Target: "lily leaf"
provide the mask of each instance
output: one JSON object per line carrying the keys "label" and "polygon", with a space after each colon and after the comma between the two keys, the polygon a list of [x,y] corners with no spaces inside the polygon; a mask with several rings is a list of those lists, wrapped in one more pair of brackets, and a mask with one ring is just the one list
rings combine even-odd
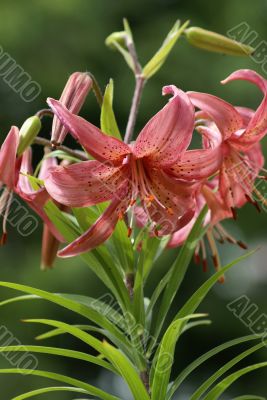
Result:
{"label": "lily leaf", "polygon": [[112,79],[110,79],[109,83],[106,88],[101,109],[101,130],[105,133],[110,136],[116,137],[118,139],[122,140],[120,132],[118,127],[113,109],[113,102],[114,84]]}
{"label": "lily leaf", "polygon": [[186,21],[181,27],[180,25],[180,21],[177,21],[171,30],[168,34],[161,47],[149,62],[145,66],[143,69],[143,76],[147,79],[151,78],[162,66],[165,62],[168,56],[179,37],[180,37],[187,27],[190,21]]}

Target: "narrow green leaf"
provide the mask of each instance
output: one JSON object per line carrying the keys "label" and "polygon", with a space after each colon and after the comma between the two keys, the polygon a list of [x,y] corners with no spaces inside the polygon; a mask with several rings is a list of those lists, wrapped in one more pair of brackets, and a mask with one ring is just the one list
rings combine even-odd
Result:
{"label": "narrow green leaf", "polygon": [[46,378],[72,385],[78,388],[85,390],[88,394],[93,395],[103,400],[121,400],[117,397],[109,394],[100,389],[97,388],[91,385],[76,379],[63,375],[46,371],[38,370],[32,370],[30,371],[26,369],[20,369],[16,368],[14,369],[0,369],[0,374],[13,374],[24,375],[30,372],[30,376],[37,376]]}
{"label": "narrow green leaf", "polygon": [[63,387],[50,387],[42,388],[25,393],[15,397],[11,400],[24,400],[29,398],[32,397],[44,394],[56,392],[73,392],[83,394],[88,394],[88,392],[86,390],[78,388],[72,387],[65,387],[61,386]]}
{"label": "narrow green leaf", "polygon": [[209,325],[213,322],[210,320],[205,319],[205,320],[198,321],[192,322],[187,323],[182,330],[182,333],[184,333],[189,330],[193,328],[205,325]]}
{"label": "narrow green leaf", "polygon": [[120,132],[118,127],[113,109],[113,100],[114,86],[113,81],[111,78],[106,88],[104,95],[101,111],[101,118],[100,116],[101,124],[101,130],[108,135],[116,138],[122,140]]}
{"label": "narrow green leaf", "polygon": [[250,372],[252,372],[258,369],[267,367],[267,362],[261,362],[263,363],[259,363],[246,367],[235,372],[225,378],[213,388],[203,400],[218,400],[219,397],[238,379],[244,375]]}
{"label": "narrow green leaf", "polygon": [[166,398],[169,381],[172,367],[174,359],[174,353],[176,344],[181,334],[182,330],[183,323],[189,319],[194,318],[202,317],[204,314],[196,314],[194,315],[189,315],[183,318],[179,319],[175,321],[169,326],[162,339],[159,349],[156,354],[154,358],[153,363],[155,366],[154,373],[152,372],[153,376],[151,380],[152,382],[152,387],[151,400],[165,400]]}
{"label": "narrow green leaf", "polygon": [[175,316],[175,319],[181,318],[189,314],[189,313],[193,313],[204,299],[211,289],[218,281],[218,279],[226,273],[230,269],[236,264],[245,259],[251,255],[255,253],[256,250],[253,250],[243,255],[225,266],[218,271],[214,274],[206,281],[204,283],[190,298]]}
{"label": "narrow green leaf", "polygon": [[[113,359],[102,342],[94,337],[88,333],[72,325],[59,321],[52,320],[46,319],[28,319],[23,322],[32,323],[37,323],[52,326],[56,328],[59,328],[75,337],[79,339],[93,348],[101,354],[108,360],[113,364]],[[126,352],[130,359],[132,355],[138,360],[136,356],[137,351],[133,348],[131,348],[131,351]],[[129,361],[125,355],[123,356],[128,363]]]}
{"label": "narrow green leaf", "polygon": [[259,339],[258,335],[249,335],[239,338],[228,341],[210,350],[202,355],[196,359],[185,368],[178,376],[171,385],[171,386],[168,392],[168,400],[170,400],[181,385],[184,381],[191,373],[205,362],[211,358],[225,350],[237,345],[250,341]]}
{"label": "narrow green leaf", "polygon": [[[80,256],[97,276],[111,291],[123,309],[129,309],[129,303],[130,301],[127,290],[122,279],[118,274],[118,270],[113,260],[106,247],[103,245]],[[49,218],[55,225],[68,242],[71,242],[81,235],[81,231],[77,221],[75,223],[74,217],[62,212],[58,208],[53,202],[49,201],[44,207],[45,211]]]}
{"label": "narrow green leaf", "polygon": [[116,368],[127,383],[132,393],[135,400],[150,400],[150,399],[142,381],[141,380],[136,370],[123,354],[117,349],[112,346],[106,342],[102,345],[105,347],[108,354],[109,354],[110,360]]}
{"label": "narrow green leaf", "polygon": [[[67,333],[65,331],[59,328],[55,328],[57,329],[53,329],[39,335],[35,337],[36,338],[34,339],[39,341],[49,339],[53,337],[62,335]],[[101,331],[101,329],[91,325],[75,324],[71,326],[73,326],[80,329],[84,331],[93,332],[97,332]]]}
{"label": "narrow green leaf", "polygon": [[158,284],[151,297],[149,305],[146,311],[146,315],[149,315],[150,313],[153,309],[161,294],[165,288],[168,283],[173,272],[172,268],[171,270],[170,268],[168,271],[160,281]]}
{"label": "narrow green leaf", "polygon": [[63,297],[59,295],[44,291],[44,290],[37,289],[24,285],[6,282],[0,282],[0,286],[6,287],[27,293],[35,295],[63,307],[75,312],[80,315],[84,316],[95,323],[102,328],[106,329],[108,331],[121,342],[126,346],[128,345],[127,339],[119,329],[109,321],[106,317],[96,310],[85,305],[69,299]]}
{"label": "narrow green leaf", "polygon": [[143,74],[146,79],[150,78],[161,68],[179,37],[180,37],[187,27],[190,21],[186,21],[180,28],[180,21],[177,21],[167,36],[161,47],[148,63],[145,66],[143,70]]}
{"label": "narrow green leaf", "polygon": [[21,345],[19,346],[8,346],[0,347],[0,353],[11,352],[26,352],[44,354],[54,355],[71,358],[73,359],[82,360],[93,364],[98,365],[113,372],[113,373],[117,374],[116,369],[112,365],[98,357],[93,356],[82,352],[61,348],[50,347],[42,346]]}
{"label": "narrow green leaf", "polygon": [[137,268],[134,281],[133,296],[133,311],[136,321],[144,327],[145,327],[145,319],[144,296],[144,265],[146,254],[146,248],[140,252],[137,263]]}
{"label": "narrow green leaf", "polygon": [[[172,266],[170,272],[167,272],[167,279],[164,280],[160,288],[155,290],[158,292],[165,286],[165,289],[159,311],[157,314],[157,316],[153,322],[152,329],[152,335],[156,341],[157,340],[163,325],[168,312],[174,299],[177,292],[183,280],[196,246],[201,237],[204,233],[202,226],[203,220],[207,212],[207,207],[204,207],[200,214],[191,231],[186,241],[180,250],[178,256]],[[153,347],[152,341],[149,347],[149,352],[151,352]],[[186,315],[192,314],[190,311]]]}
{"label": "narrow green leaf", "polygon": [[231,400],[266,400],[266,397],[257,396],[253,395],[242,395],[244,396],[239,396]]}
{"label": "narrow green leaf", "polygon": [[248,349],[237,356],[235,357],[224,365],[218,370],[199,387],[193,394],[190,399],[191,400],[197,400],[201,398],[205,393],[216,381],[218,379],[230,369],[245,358],[252,354],[258,350],[264,347],[266,344],[262,342]]}

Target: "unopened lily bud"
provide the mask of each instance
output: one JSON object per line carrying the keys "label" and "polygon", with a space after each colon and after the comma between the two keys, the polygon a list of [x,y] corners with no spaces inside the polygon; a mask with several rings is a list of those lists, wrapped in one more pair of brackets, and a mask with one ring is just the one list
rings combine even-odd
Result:
{"label": "unopened lily bud", "polygon": [[119,32],[115,32],[111,34],[106,38],[105,42],[106,46],[113,50],[116,50],[117,48],[116,44],[126,49],[126,39],[127,35],[125,31],[121,31]]}
{"label": "unopened lily bud", "polygon": [[[74,114],[78,114],[81,108],[85,101],[86,97],[88,93],[92,87],[93,83],[92,79],[88,73],[74,72],[69,78],[59,100],[66,108]],[[66,134],[68,133],[68,129],[64,127],[57,117],[55,115],[53,119],[51,138],[51,143],[54,145],[58,145],[62,143],[65,138]]]}
{"label": "unopened lily bud", "polygon": [[17,152],[19,156],[31,145],[38,134],[41,128],[41,123],[40,119],[36,116],[31,116],[33,117],[28,118],[23,124],[19,132],[19,146]]}
{"label": "unopened lily bud", "polygon": [[185,30],[185,34],[188,42],[194,46],[208,51],[226,54],[230,55],[243,56],[252,54],[254,50],[252,47],[231,39],[227,37],[217,33],[197,27],[191,27]]}

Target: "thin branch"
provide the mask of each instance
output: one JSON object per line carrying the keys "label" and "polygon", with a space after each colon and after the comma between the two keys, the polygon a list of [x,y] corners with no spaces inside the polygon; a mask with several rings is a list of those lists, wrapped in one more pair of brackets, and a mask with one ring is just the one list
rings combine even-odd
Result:
{"label": "thin branch", "polygon": [[[81,151],[77,150],[73,150],[63,145],[60,145],[56,147],[57,150],[61,150],[70,155],[82,161],[88,161],[88,156],[87,158],[86,154]],[[54,147],[49,140],[48,140],[44,138],[36,137],[34,141],[34,144],[40,145],[54,149]]]}
{"label": "thin branch", "polygon": [[145,83],[145,79],[142,75],[142,68],[138,60],[138,58],[134,43],[131,37],[128,37],[128,40],[126,42],[129,52],[133,61],[134,66],[135,80],[136,80],[134,93],[133,97],[129,116],[126,129],[124,140],[125,143],[130,143],[132,139],[133,135],[139,108],[142,94]]}
{"label": "thin branch", "polygon": [[134,94],[133,98],[130,112],[126,129],[124,140],[125,143],[130,143],[132,139],[134,132],[134,130],[138,113],[140,103],[143,90],[146,81],[142,75],[140,75],[136,77],[136,82]]}

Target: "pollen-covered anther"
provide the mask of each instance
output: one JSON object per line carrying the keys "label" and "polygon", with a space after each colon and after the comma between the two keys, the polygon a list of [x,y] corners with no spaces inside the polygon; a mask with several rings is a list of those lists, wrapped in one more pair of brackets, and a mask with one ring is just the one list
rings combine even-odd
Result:
{"label": "pollen-covered anther", "polygon": [[119,221],[120,219],[121,221],[124,217],[124,214],[121,210],[118,214]]}
{"label": "pollen-covered anther", "polygon": [[131,205],[129,206],[133,206],[136,202],[136,199],[131,199],[129,204]]}
{"label": "pollen-covered anther", "polygon": [[174,215],[174,212],[172,208],[170,207],[168,208],[167,209],[168,214],[173,215]]}
{"label": "pollen-covered anther", "polygon": [[127,236],[130,237],[132,233],[132,229],[133,228],[129,227],[128,228]]}
{"label": "pollen-covered anther", "polygon": [[152,201],[156,200],[155,199],[155,196],[153,195],[149,195],[145,197],[144,200],[147,206],[150,206]]}

